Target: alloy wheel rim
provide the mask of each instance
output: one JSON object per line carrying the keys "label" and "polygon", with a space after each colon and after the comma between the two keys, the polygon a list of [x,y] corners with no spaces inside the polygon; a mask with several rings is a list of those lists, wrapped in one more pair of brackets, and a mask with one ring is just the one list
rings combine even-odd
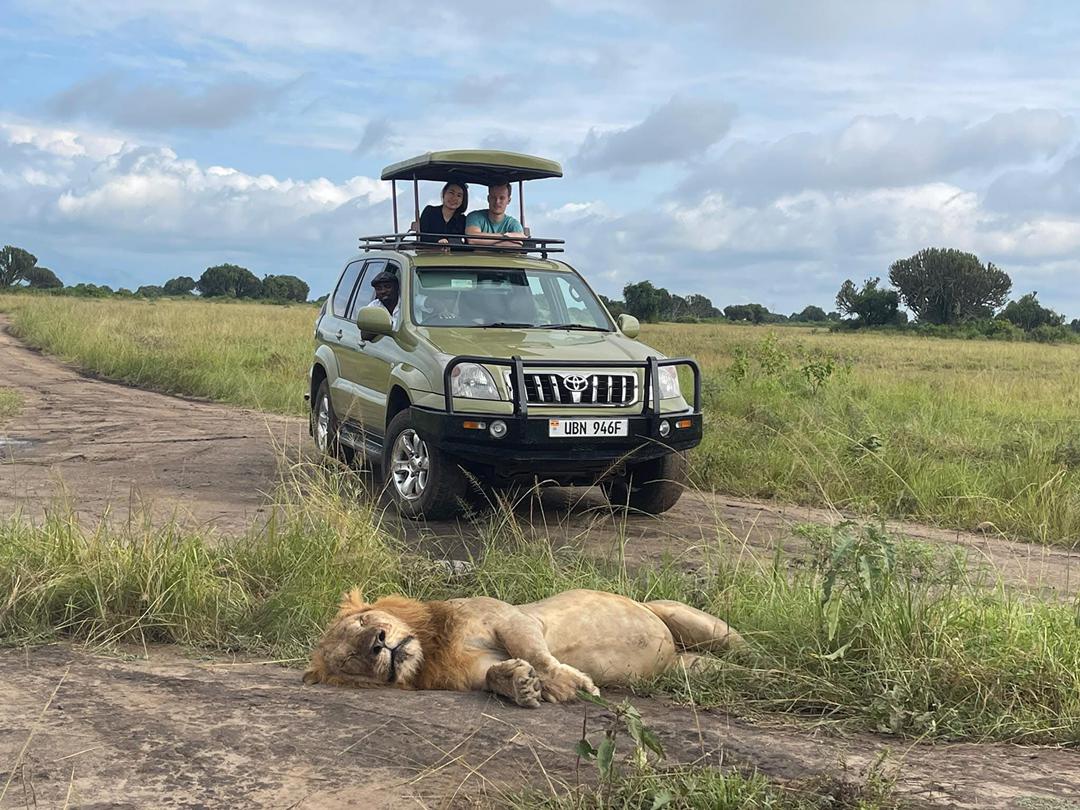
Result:
{"label": "alloy wheel rim", "polygon": [[391,476],[397,494],[406,501],[414,501],[422,497],[428,482],[430,459],[426,442],[412,429],[406,429],[399,434],[395,441],[391,456]]}
{"label": "alloy wheel rim", "polygon": [[330,421],[328,397],[322,396],[318,401],[315,424],[315,436],[317,448],[322,452],[328,452],[329,446],[329,425]]}

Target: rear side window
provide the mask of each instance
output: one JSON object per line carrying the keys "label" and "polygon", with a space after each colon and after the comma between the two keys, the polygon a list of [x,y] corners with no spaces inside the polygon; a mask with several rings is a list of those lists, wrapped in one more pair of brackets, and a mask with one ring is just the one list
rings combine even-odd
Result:
{"label": "rear side window", "polygon": [[333,295],[331,311],[334,317],[345,318],[353,291],[361,277],[364,261],[357,261],[349,264],[346,268]]}

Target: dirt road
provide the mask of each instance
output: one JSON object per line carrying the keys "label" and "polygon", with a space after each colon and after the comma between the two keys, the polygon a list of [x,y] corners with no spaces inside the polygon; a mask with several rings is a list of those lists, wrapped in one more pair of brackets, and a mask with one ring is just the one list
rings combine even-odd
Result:
{"label": "dirt road", "polygon": [[[497,798],[529,784],[544,791],[577,783],[573,746],[581,734],[584,707],[568,705],[522,710],[484,694],[422,693],[301,686],[298,672],[267,664],[188,660],[168,649],[150,650],[150,660],[105,658],[60,645],[29,651],[0,651],[0,717],[0,787],[14,773],[3,807],[60,807],[70,795],[71,807],[463,807],[480,797]],[[1066,810],[1080,800],[1080,764],[1074,751],[995,745],[920,745],[868,735],[839,736],[788,727],[756,726],[713,711],[697,712],[640,697],[634,701],[675,762],[750,767],[782,780],[799,780],[818,775],[842,775],[855,781],[887,750],[885,772],[898,775],[898,790],[915,805],[963,807],[1038,807]],[[589,736],[595,741],[601,717],[590,710]]]}
{"label": "dirt road", "polygon": [[[62,806],[70,789],[71,806],[391,806],[411,798],[429,807],[453,806],[452,797],[495,796],[529,778],[536,785],[575,779],[572,746],[580,734],[581,708],[549,707],[529,713],[480,695],[348,691],[300,686],[297,671],[276,666],[187,659],[175,650],[153,650],[147,659],[97,656],[65,645],[0,653],[0,786],[13,777],[1,807]],[[0,427],[0,517],[19,511],[36,520],[63,494],[83,520],[125,520],[130,506],[225,534],[242,532],[259,518],[282,464],[307,442],[304,422],[149,392],[93,379],[27,348],[0,328],[0,381],[23,394],[24,411]],[[1031,804],[1043,798],[1080,802],[1080,759],[1072,752],[1004,746],[927,746],[870,735],[843,737],[796,728],[758,727],[716,712],[698,712],[643,698],[635,701],[666,743],[673,761],[750,765],[778,778],[799,779],[847,767],[855,778],[883,749],[891,747],[903,794],[921,803],[970,807],[1014,806],[1067,808],[1070,804]],[[701,548],[718,545],[749,560],[768,560],[777,544],[796,556],[804,550],[789,528],[803,522],[833,523],[842,517],[828,512],[691,493],[663,519],[613,516],[592,490],[550,490],[516,508],[521,529],[605,553],[621,537],[629,560],[646,563],[668,553],[692,566]],[[935,543],[964,544],[1016,584],[1062,596],[1077,593],[1077,555],[984,536],[899,524],[901,532]],[[477,542],[476,526],[448,523],[400,526],[412,540],[455,556]]]}

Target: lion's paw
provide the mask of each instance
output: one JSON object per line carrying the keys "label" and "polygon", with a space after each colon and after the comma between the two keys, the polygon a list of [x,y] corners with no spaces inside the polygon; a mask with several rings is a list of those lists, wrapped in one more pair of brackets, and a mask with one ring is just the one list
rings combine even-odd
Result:
{"label": "lion's paw", "polygon": [[542,689],[541,682],[533,667],[526,662],[522,661],[520,666],[513,673],[513,693],[515,702],[520,706],[530,708],[539,708],[542,695]]}
{"label": "lion's paw", "polygon": [[553,703],[568,702],[576,699],[578,690],[582,690],[596,696],[600,694],[598,689],[588,675],[566,664],[560,664],[557,669],[545,674],[542,679],[542,695],[545,700]]}
{"label": "lion's paw", "polygon": [[491,691],[511,699],[519,706],[530,708],[538,708],[542,697],[541,681],[530,663],[522,659],[509,659],[494,665],[488,670],[486,677],[487,686]]}

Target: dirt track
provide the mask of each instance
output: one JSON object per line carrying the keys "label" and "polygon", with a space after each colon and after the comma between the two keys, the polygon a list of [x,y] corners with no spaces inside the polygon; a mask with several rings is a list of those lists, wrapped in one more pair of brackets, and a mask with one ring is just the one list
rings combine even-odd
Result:
{"label": "dirt track", "polygon": [[[551,707],[528,713],[479,695],[380,693],[301,687],[296,672],[269,665],[190,661],[172,650],[154,650],[147,660],[96,657],[64,645],[30,651],[0,651],[0,790],[14,766],[19,766],[2,806],[61,806],[70,786],[73,806],[390,806],[409,796],[436,808],[462,784],[462,795],[496,794],[526,773],[542,786],[545,776],[573,782],[572,746],[580,732],[581,708]],[[25,410],[0,430],[0,517],[18,510],[37,520],[63,487],[82,519],[125,520],[129,504],[140,501],[153,514],[225,533],[240,532],[257,519],[282,462],[306,439],[303,422],[143,391],[92,379],[26,348],[0,329],[0,380],[22,392]],[[869,735],[843,738],[788,728],[762,728],[711,711],[699,714],[654,700],[635,701],[664,739],[674,760],[751,764],[778,778],[799,778],[848,766],[856,775],[887,745],[901,762],[900,788],[913,800],[953,806],[1025,806],[1023,797],[1080,800],[1080,762],[1074,752],[1001,746],[926,746]],[[627,557],[648,562],[666,551],[693,563],[695,547],[719,543],[750,560],[768,557],[777,543],[798,555],[789,527],[794,522],[834,522],[839,516],[820,511],[692,494],[661,520],[632,517],[621,527],[588,491],[555,490],[518,510],[519,522],[560,542],[580,540],[599,550],[625,532]],[[968,545],[1017,584],[1062,595],[1077,593],[1075,554],[905,524],[900,530],[931,542]],[[476,539],[470,527],[446,523],[407,528],[411,538],[453,552]]]}

